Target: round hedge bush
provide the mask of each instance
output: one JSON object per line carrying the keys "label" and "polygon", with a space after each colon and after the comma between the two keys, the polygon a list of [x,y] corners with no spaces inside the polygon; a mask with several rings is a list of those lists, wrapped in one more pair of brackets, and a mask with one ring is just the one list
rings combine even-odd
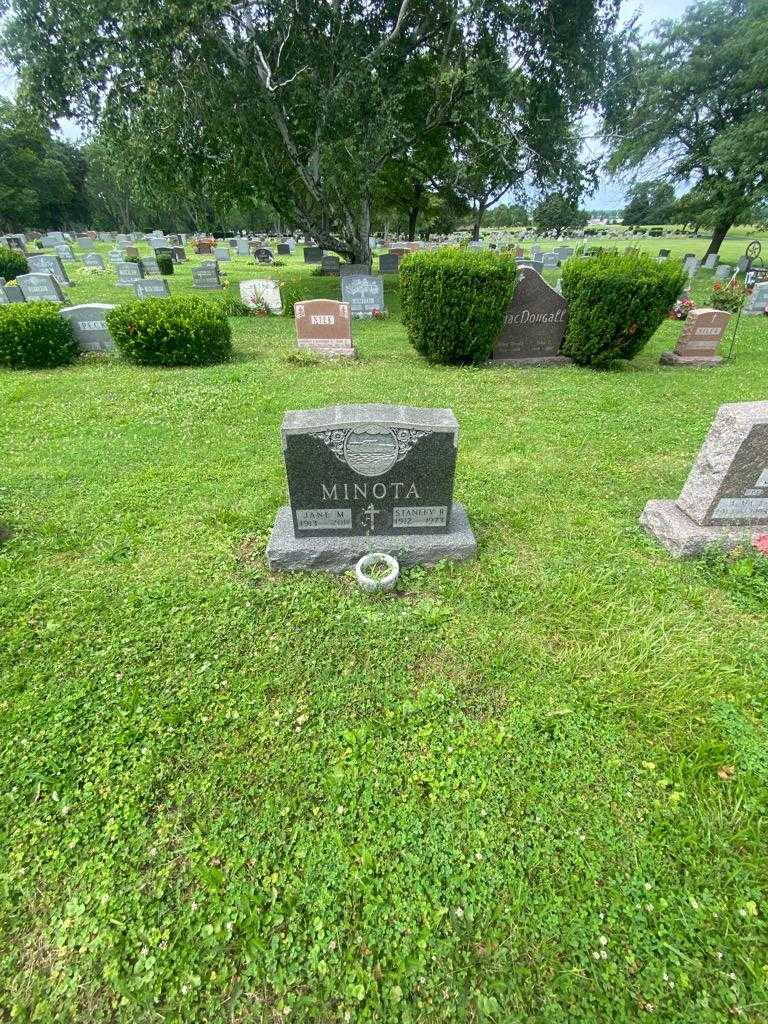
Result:
{"label": "round hedge bush", "polygon": [[18,276],[28,273],[29,268],[26,257],[19,251],[10,247],[0,246],[0,277],[6,278],[6,281],[13,280]]}
{"label": "round hedge bush", "polygon": [[197,297],[175,297],[171,298],[152,298],[119,306],[107,314],[106,320],[117,349],[128,360],[141,365],[178,366],[208,365],[228,360],[232,351],[231,327],[219,304]]}
{"label": "round hedge bush", "polygon": [[55,367],[71,363],[80,351],[70,323],[59,315],[59,306],[50,302],[9,303],[0,306],[0,365],[16,369],[31,369]]}
{"label": "round hedge bush", "polygon": [[621,360],[630,360],[641,350],[664,320],[677,299],[686,281],[686,275],[680,263],[675,261],[658,262],[647,254],[606,252],[583,259],[573,258],[565,263],[562,273],[562,293],[568,304],[568,324],[561,352],[581,365],[607,368]]}
{"label": "round hedge bush", "polygon": [[412,346],[430,362],[449,364],[477,364],[486,362],[491,356],[494,343],[501,329],[507,307],[514,291],[516,276],[516,262],[507,255],[454,248],[446,248],[431,252],[418,252],[407,255],[400,264],[400,292],[403,318]]}

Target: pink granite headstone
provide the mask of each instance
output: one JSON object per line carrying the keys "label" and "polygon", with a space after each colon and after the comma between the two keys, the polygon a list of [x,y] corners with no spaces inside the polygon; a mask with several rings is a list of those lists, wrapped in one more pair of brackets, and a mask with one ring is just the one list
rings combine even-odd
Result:
{"label": "pink granite headstone", "polygon": [[294,311],[298,348],[316,352],[321,355],[354,357],[356,353],[351,336],[351,314],[349,304],[326,299],[315,299],[294,304]]}

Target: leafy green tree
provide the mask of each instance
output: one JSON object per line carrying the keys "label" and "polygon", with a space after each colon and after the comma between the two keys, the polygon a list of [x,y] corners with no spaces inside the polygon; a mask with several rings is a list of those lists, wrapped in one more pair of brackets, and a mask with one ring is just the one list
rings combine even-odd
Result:
{"label": "leafy green tree", "polygon": [[713,233],[708,253],[717,253],[732,224],[742,221],[768,192],[768,91],[765,87],[768,49],[768,5],[762,0],[705,0],[690,6],[679,20],[661,22],[652,41],[643,41],[633,25],[616,42],[612,78],[604,100],[604,134],[610,150],[609,166],[612,170],[654,166],[669,182],[694,182],[686,199],[689,209],[709,210]]}
{"label": "leafy green tree", "polygon": [[150,4],[140,0],[123,0],[118,14],[107,0],[15,0],[4,35],[5,49],[21,75],[24,101],[40,105],[50,118],[65,115],[131,132],[144,141],[144,164],[163,174],[169,192],[181,194],[189,187],[227,203],[260,200],[272,204],[285,222],[301,228],[326,247],[363,262],[368,258],[373,200],[383,167],[416,143],[451,126],[479,61],[523,62],[531,75],[581,95],[593,80],[594,49],[614,20],[618,0],[582,0],[502,5],[493,0],[381,0],[373,5],[363,0],[229,0]]}
{"label": "leafy green tree", "polygon": [[629,191],[630,200],[623,212],[622,218],[624,225],[649,225],[665,223],[673,210],[676,200],[674,187],[667,182],[661,182],[649,181],[635,184]]}
{"label": "leafy green tree", "polygon": [[512,227],[527,226],[530,222],[528,213],[524,206],[517,204],[508,204],[500,203],[488,211],[486,215],[486,225],[496,227]]}
{"label": "leafy green tree", "polygon": [[531,218],[538,230],[562,232],[565,228],[585,226],[589,217],[586,211],[580,210],[576,201],[560,193],[554,193],[540,202],[534,210]]}

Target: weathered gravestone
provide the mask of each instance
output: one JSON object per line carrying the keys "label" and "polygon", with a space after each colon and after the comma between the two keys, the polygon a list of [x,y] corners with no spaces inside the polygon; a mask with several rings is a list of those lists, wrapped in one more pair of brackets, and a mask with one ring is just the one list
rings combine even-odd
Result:
{"label": "weathered gravestone", "polygon": [[58,255],[46,254],[39,254],[37,255],[30,255],[27,260],[30,271],[34,273],[45,274],[51,274],[61,286],[67,285],[71,283],[70,279]]}
{"label": "weathered gravestone", "polygon": [[125,253],[126,259],[131,260],[139,260],[139,251],[137,247],[133,245],[130,245],[125,248]]}
{"label": "weathered gravestone", "polygon": [[272,312],[279,315],[283,312],[279,283],[273,279],[253,279],[240,283],[240,293],[242,301],[251,308],[257,308],[263,304]]}
{"label": "weathered gravestone", "polygon": [[303,252],[304,263],[308,263],[317,264],[321,262],[323,254],[322,248],[315,246],[305,246]]}
{"label": "weathered gravestone", "polygon": [[702,266],[706,269],[714,270],[717,265],[719,261],[719,255],[712,253],[707,255]]}
{"label": "weathered gravestone", "polygon": [[729,549],[768,532],[768,401],[722,405],[677,501],[654,500],[647,503],[639,523],[675,557],[689,557],[701,554],[712,544]]}
{"label": "weathered gravestone", "polygon": [[148,279],[135,282],[133,286],[136,295],[138,299],[158,298],[163,298],[171,296],[167,281],[163,278],[157,279]]}
{"label": "weathered gravestone", "polygon": [[105,268],[103,257],[99,253],[93,252],[89,252],[84,257],[84,266],[87,267],[103,271]]}
{"label": "weathered gravestone", "polygon": [[77,243],[80,250],[84,252],[92,252],[95,247],[94,242],[89,236],[82,236],[77,238]]}
{"label": "weathered gravestone", "polygon": [[21,290],[25,301],[51,301],[57,303],[64,302],[64,296],[59,284],[53,275],[45,273],[31,273],[25,275],[21,275],[16,278],[17,285]]}
{"label": "weathered gravestone", "polygon": [[744,315],[752,316],[757,315],[764,315],[768,306],[768,280],[760,283],[755,284],[743,311]]}
{"label": "weathered gravestone", "polygon": [[200,240],[196,242],[195,249],[197,255],[209,255],[212,253],[213,245],[212,241],[206,241]]}
{"label": "weathered gravestone", "polygon": [[247,238],[241,237],[237,239],[237,255],[242,256],[249,256],[249,243]]}
{"label": "weathered gravestone", "polygon": [[663,248],[659,250],[658,257],[660,259],[665,259],[670,258],[671,250]]}
{"label": "weathered gravestone", "polygon": [[752,288],[756,285],[768,281],[768,268],[750,268],[745,275],[745,286],[748,288]]}
{"label": "weathered gravestone", "polygon": [[345,263],[339,265],[339,273],[342,278],[354,276],[371,276],[371,264],[359,264]]}
{"label": "weathered gravestone", "polygon": [[120,250],[112,250],[108,255],[109,261],[113,264],[121,263],[125,261],[125,255],[124,251]]}
{"label": "weathered gravestone", "polygon": [[180,264],[186,262],[187,258],[185,250],[182,246],[173,246],[171,249],[171,257],[174,264]]}
{"label": "weathered gravestone", "polygon": [[227,262],[231,261],[231,256],[229,246],[218,246],[214,248],[214,255],[217,260]]}
{"label": "weathered gravestone", "polygon": [[121,287],[132,287],[135,282],[144,278],[144,270],[140,263],[127,262],[114,264],[117,275],[117,279],[116,284]]}
{"label": "weathered gravestone", "polygon": [[339,276],[340,261],[338,256],[330,255],[324,255],[321,261],[321,268],[324,275],[333,276]]}
{"label": "weathered gravestone", "polygon": [[105,320],[106,313],[114,309],[115,305],[94,303],[67,307],[60,310],[60,315],[71,323],[74,335],[82,352],[100,352],[109,351],[114,348],[114,343]]}
{"label": "weathered gravestone", "polygon": [[197,267],[192,268],[193,287],[197,289],[206,290],[219,290],[221,286],[218,263],[205,263]]}
{"label": "weathered gravestone", "polygon": [[546,252],[541,254],[541,260],[544,269],[556,269],[559,265],[559,259],[556,253],[552,252]]}
{"label": "weathered gravestone", "polygon": [[25,301],[24,295],[21,288],[17,285],[6,284],[4,287],[4,293],[6,298],[9,303],[17,303]]}
{"label": "weathered gravestone", "polygon": [[532,268],[523,267],[518,270],[516,288],[508,307],[502,329],[495,343],[492,357],[493,363],[510,363],[520,365],[553,365],[570,363],[571,360],[559,354],[567,325],[567,304],[565,298],[554,289]]}
{"label": "weathered gravestone", "polygon": [[543,262],[540,260],[522,260],[517,262],[517,269],[530,269],[535,271],[539,275],[541,275],[543,270]]}
{"label": "weathered gravestone", "polygon": [[158,275],[160,271],[156,257],[152,256],[153,257],[145,257],[141,258],[140,263],[145,275],[154,274]]}
{"label": "weathered gravestone", "polygon": [[281,242],[277,244],[277,254],[283,256],[287,256],[291,254],[291,248],[289,244]]}
{"label": "weathered gravestone", "polygon": [[258,247],[254,249],[254,256],[258,263],[263,264],[271,264],[273,261],[273,254],[270,248],[262,247]]}
{"label": "weathered gravestone", "polygon": [[725,264],[719,264],[715,270],[714,281],[723,281],[730,278],[733,273],[733,267]]}
{"label": "weathered gravestone", "polygon": [[341,571],[354,565],[361,556],[374,550],[394,555],[405,565],[471,558],[477,547],[463,507],[452,501],[458,440],[458,424],[450,409],[424,409],[385,405],[357,405],[285,413],[281,431],[290,505],[279,510],[266,553],[272,570],[307,570]]}
{"label": "weathered gravestone", "polygon": [[663,353],[660,359],[661,364],[672,365],[712,366],[722,364],[722,359],[717,354],[717,350],[723,338],[731,314],[722,310],[707,308],[701,308],[689,311],[684,327],[673,351]]}
{"label": "weathered gravestone", "polygon": [[388,273],[399,273],[400,256],[396,253],[389,252],[378,256],[379,264],[379,273],[383,274]]}
{"label": "weathered gravestone", "polygon": [[342,300],[350,305],[352,317],[371,317],[375,311],[384,311],[384,293],[383,278],[379,275],[342,276],[341,281]]}
{"label": "weathered gravestone", "polygon": [[317,352],[321,355],[355,357],[356,353],[351,336],[351,310],[347,303],[324,299],[316,299],[294,304],[294,318],[298,347]]}

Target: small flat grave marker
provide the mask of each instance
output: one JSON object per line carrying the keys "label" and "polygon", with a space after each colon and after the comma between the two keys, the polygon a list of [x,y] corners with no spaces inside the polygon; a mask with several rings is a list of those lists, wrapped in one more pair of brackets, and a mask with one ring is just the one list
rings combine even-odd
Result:
{"label": "small flat grave marker", "polygon": [[30,273],[25,275],[21,275],[16,278],[17,284],[21,289],[25,301],[51,301],[57,303],[64,302],[64,296],[59,284],[53,275],[44,273]]}
{"label": "small flat grave marker", "polygon": [[565,298],[554,289],[532,268],[522,266],[518,272],[516,288],[507,310],[503,327],[495,343],[492,359],[494,363],[508,363],[520,365],[562,365],[572,361],[559,353],[567,325],[567,304]]}
{"label": "small flat grave marker", "polygon": [[107,313],[116,307],[114,305],[93,303],[62,308],[59,312],[61,316],[70,321],[75,336],[82,352],[104,352],[114,350],[114,342],[107,326],[105,318]]}
{"label": "small flat grave marker", "polygon": [[640,519],[641,525],[675,557],[689,557],[701,554],[712,545],[730,549],[741,544],[748,544],[768,529],[768,401],[727,404],[721,406],[677,501],[657,500],[648,502]]}
{"label": "small flat grave marker", "polygon": [[342,300],[350,305],[352,317],[371,317],[375,311],[384,311],[384,291],[383,278],[379,275],[356,275],[354,276],[342,276],[341,281]]}
{"label": "small flat grave marker", "polygon": [[158,298],[163,298],[171,296],[167,281],[163,278],[157,279],[148,279],[135,282],[133,286],[136,295],[138,299]]}
{"label": "small flat grave marker", "polygon": [[723,362],[717,354],[717,350],[722,340],[730,318],[730,312],[708,308],[690,310],[674,350],[661,354],[660,363],[667,365],[715,366]]}
{"label": "small flat grave marker", "polygon": [[347,303],[324,299],[316,299],[294,304],[294,317],[298,348],[311,350],[325,356],[342,356],[354,358],[356,354],[351,335],[351,310]]}
{"label": "small flat grave marker", "polygon": [[271,568],[285,570],[320,569],[340,571],[353,565],[366,552],[379,551],[395,555],[402,564],[433,563],[445,558],[463,559],[473,557],[477,547],[463,507],[452,502],[458,441],[458,425],[451,410],[381,405],[366,405],[286,412],[281,431],[290,505],[280,509],[266,552]]}

